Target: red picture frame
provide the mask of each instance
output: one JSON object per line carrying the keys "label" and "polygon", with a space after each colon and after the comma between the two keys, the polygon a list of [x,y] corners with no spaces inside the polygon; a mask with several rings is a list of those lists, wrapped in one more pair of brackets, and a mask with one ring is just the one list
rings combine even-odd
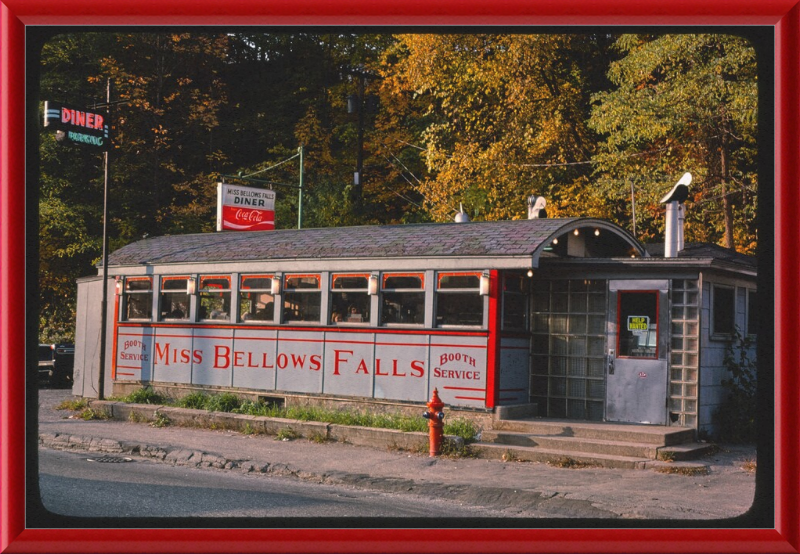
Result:
{"label": "red picture frame", "polygon": [[[393,4],[366,0],[307,0],[303,2],[258,0],[133,0],[113,3],[106,0],[0,0],[0,410],[0,552],[453,552],[799,552],[800,527],[798,482],[800,478],[798,396],[800,327],[797,320],[799,271],[797,242],[800,238],[800,65],[800,0],[560,0],[489,2],[478,0],[405,1]],[[25,214],[25,72],[26,26],[51,25],[307,25],[616,25],[693,25],[711,31],[715,25],[761,25],[773,28],[775,39],[775,163],[774,168],[775,386],[774,529],[661,528],[523,529],[212,529],[26,529],[25,447],[30,443],[25,434],[25,351],[18,346],[25,343],[25,266],[26,219]]]}

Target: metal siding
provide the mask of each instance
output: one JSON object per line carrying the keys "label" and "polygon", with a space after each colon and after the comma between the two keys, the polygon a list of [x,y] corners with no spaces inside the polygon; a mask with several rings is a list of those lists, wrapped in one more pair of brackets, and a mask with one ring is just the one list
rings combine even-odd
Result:
{"label": "metal siding", "polygon": [[232,386],[233,379],[234,351],[233,330],[217,328],[198,328],[193,331],[193,348],[203,350],[202,359],[192,356],[192,384],[226,387]]}
{"label": "metal siding", "polygon": [[115,354],[116,379],[122,381],[135,381],[148,382],[152,380],[152,368],[154,352],[154,342],[153,329],[149,327],[139,327],[117,326],[116,342],[117,348]]}
{"label": "metal siding", "polygon": [[502,338],[500,346],[500,368],[499,405],[507,405],[527,403],[528,398],[530,347],[530,341],[525,338]]}
{"label": "metal siding", "polygon": [[430,394],[434,387],[438,389],[440,398],[446,404],[479,408],[484,408],[487,400],[487,354],[488,346],[486,337],[447,336],[433,335],[431,339],[430,352],[430,363],[433,368],[430,381]]}
{"label": "metal siding", "polygon": [[324,355],[323,345],[324,339],[322,333],[313,331],[279,330],[278,335],[278,343],[276,360],[277,374],[276,386],[277,390],[318,394],[322,392],[322,371],[313,369],[314,365],[312,358],[322,360]]}
{"label": "metal siding", "polygon": [[424,335],[381,334],[376,336],[375,351],[376,358],[381,360],[382,365],[381,372],[388,375],[376,375],[375,382],[374,397],[382,399],[414,401],[425,401],[428,390],[428,337]]}
{"label": "metal siding", "polygon": [[[240,357],[242,364],[233,368],[233,386],[239,388],[259,389],[270,391],[275,389],[276,381],[277,330],[262,329],[236,329],[234,333],[234,352],[241,352]],[[236,360],[236,354],[234,354],[234,363]]]}
{"label": "metal siding", "polygon": [[373,380],[376,369],[375,350],[375,339],[373,334],[367,333],[332,332],[325,334],[325,352],[324,357],[325,379],[323,392],[327,394],[371,397],[373,392]]}
{"label": "metal siding", "polygon": [[[193,332],[191,328],[169,327],[157,327],[155,333],[155,338],[153,366],[153,381],[172,383],[180,383],[187,384],[191,383],[192,371],[192,359],[196,354],[193,350]],[[208,354],[198,349],[199,355],[204,357]]]}

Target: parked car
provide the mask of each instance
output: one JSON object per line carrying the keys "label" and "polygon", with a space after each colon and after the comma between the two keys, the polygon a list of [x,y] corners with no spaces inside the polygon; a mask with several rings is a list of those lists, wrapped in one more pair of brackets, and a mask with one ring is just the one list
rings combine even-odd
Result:
{"label": "parked car", "polygon": [[52,386],[68,386],[72,385],[74,364],[74,353],[75,349],[74,344],[39,344],[38,351],[38,374],[40,383],[47,383]]}

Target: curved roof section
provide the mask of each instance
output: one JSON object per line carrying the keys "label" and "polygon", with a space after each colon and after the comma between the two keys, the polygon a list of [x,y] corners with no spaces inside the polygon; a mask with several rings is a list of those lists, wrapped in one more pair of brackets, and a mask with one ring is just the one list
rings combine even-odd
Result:
{"label": "curved roof section", "polygon": [[439,257],[510,257],[531,256],[533,264],[538,266],[538,258],[554,239],[584,227],[603,230],[603,242],[614,245],[615,256],[647,255],[642,245],[620,227],[601,220],[576,218],[457,223],[417,224],[280,230],[257,232],[225,232],[155,237],[131,243],[109,255],[109,266],[155,264],[327,259],[369,259]]}

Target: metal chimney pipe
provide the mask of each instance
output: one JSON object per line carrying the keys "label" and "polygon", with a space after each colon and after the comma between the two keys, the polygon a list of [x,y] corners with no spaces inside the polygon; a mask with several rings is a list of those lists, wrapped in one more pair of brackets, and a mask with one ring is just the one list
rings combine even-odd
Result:
{"label": "metal chimney pipe", "polygon": [[682,207],[679,202],[674,201],[667,204],[666,209],[665,255],[668,258],[677,257],[679,252],[682,248],[682,236],[681,221],[683,218],[679,215],[682,211]]}
{"label": "metal chimney pipe", "polygon": [[683,204],[688,197],[688,185],[691,183],[692,177],[690,173],[685,173],[681,179],[665,197],[661,199],[661,203],[666,203],[665,258],[677,257],[679,252],[684,249],[684,228],[685,212]]}

